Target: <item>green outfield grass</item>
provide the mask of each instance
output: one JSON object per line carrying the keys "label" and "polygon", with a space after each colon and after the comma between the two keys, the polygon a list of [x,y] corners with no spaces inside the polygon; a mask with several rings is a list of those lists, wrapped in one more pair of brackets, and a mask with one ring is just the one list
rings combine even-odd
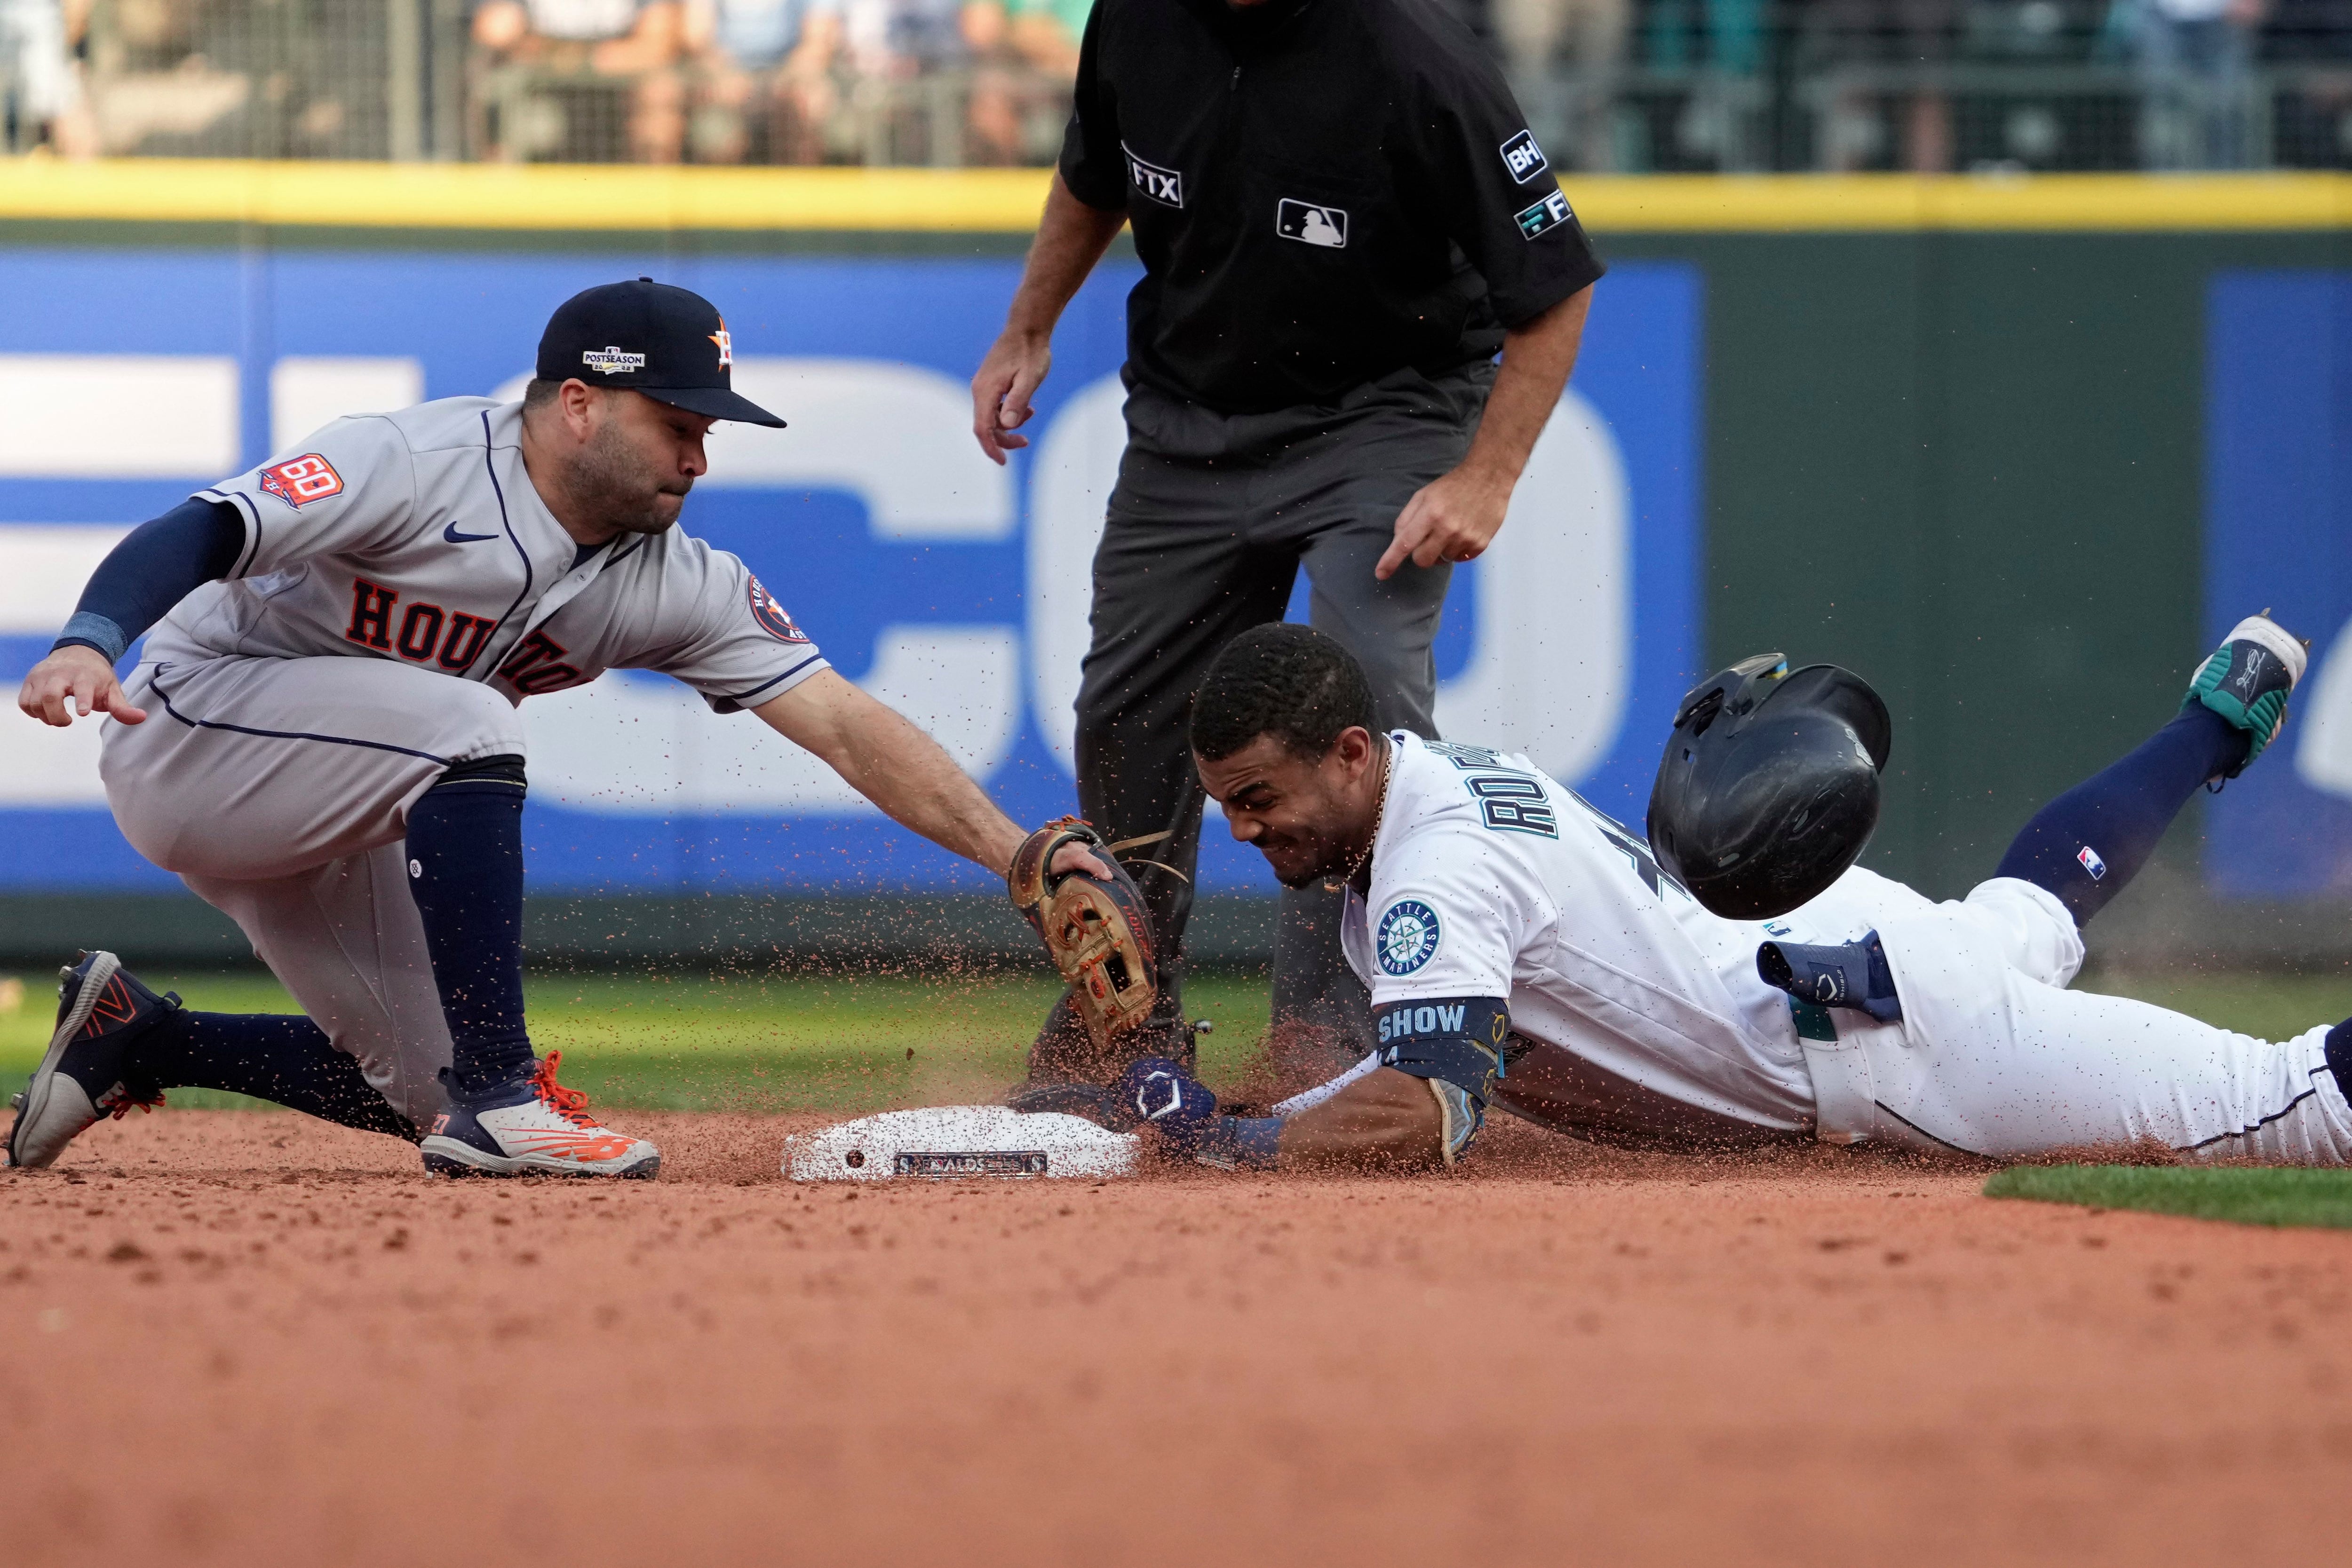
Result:
{"label": "green outfield grass", "polygon": [[[534,1044],[562,1052],[562,1077],[607,1105],[664,1109],[855,1110],[899,1103],[993,1098],[1021,1075],[1029,1040],[1059,989],[1046,978],[1028,976],[929,981],[891,977],[726,978],[603,976],[534,980],[526,987]],[[1263,1036],[1270,1009],[1265,979],[1209,974],[1187,981],[1187,1010],[1217,1025],[1202,1041],[1202,1072],[1213,1082],[1231,1079]],[[213,1012],[298,1011],[290,998],[267,974],[141,974],[157,990],[177,990],[191,1008]],[[18,976],[24,995],[12,1012],[0,1004],[0,1082],[12,1092],[46,1049],[54,1010],[54,977]],[[214,1106],[253,1103],[226,1094],[184,1092],[171,1095],[173,1105]]]}
{"label": "green outfield grass", "polygon": [[[604,976],[534,979],[528,987],[533,1037],[540,1049],[563,1051],[562,1075],[605,1104],[643,1108],[858,1110],[889,1104],[991,1098],[1020,1074],[1028,1041],[1055,989],[1036,975],[929,980],[891,977],[715,978],[699,976]],[[2230,975],[2150,982],[2107,977],[2095,988],[2134,996],[2248,1032],[2281,1039],[2352,1013],[2352,983],[2321,978]],[[1205,975],[1187,982],[1187,1010],[1218,1025],[1202,1046],[1202,1072],[1213,1082],[1230,1082],[1264,1036],[1269,992],[1264,976]],[[21,974],[22,998],[11,1012],[0,983],[0,1082],[11,1090],[36,1063],[50,1032],[54,977]],[[192,1008],[216,1011],[297,1011],[290,998],[265,974],[142,975],[159,989],[177,989]],[[178,1093],[173,1104],[247,1104],[229,1095]]]}
{"label": "green outfield grass", "polygon": [[2132,1209],[2253,1225],[2352,1228],[2352,1172],[2336,1170],[2169,1166],[2062,1166],[2013,1167],[1993,1175],[1983,1188],[1988,1197],[2037,1200],[2109,1209]]}

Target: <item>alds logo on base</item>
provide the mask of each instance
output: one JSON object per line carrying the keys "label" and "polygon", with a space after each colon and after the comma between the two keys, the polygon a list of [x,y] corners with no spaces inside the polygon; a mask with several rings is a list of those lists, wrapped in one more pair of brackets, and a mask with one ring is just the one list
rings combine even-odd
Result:
{"label": "alds logo on base", "polygon": [[295,508],[341,494],[344,486],[339,474],[322,455],[311,453],[263,468],[259,474],[259,486]]}
{"label": "alds logo on base", "polygon": [[1045,1151],[901,1152],[894,1155],[894,1174],[937,1178],[1043,1176],[1048,1174],[1050,1159]]}

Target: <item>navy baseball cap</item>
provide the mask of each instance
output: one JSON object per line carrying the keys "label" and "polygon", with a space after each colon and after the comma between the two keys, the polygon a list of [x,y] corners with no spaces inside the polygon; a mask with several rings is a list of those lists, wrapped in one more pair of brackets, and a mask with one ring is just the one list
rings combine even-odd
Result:
{"label": "navy baseball cap", "polygon": [[539,345],[535,375],[557,382],[576,378],[592,386],[625,387],[670,405],[709,417],[781,428],[786,422],[730,390],[731,339],[717,308],[694,292],[643,278],[587,288],[563,303],[551,316]]}

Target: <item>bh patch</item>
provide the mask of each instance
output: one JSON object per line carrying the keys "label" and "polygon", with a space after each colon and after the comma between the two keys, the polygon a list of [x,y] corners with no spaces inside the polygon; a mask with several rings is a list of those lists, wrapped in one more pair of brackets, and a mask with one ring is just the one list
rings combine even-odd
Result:
{"label": "bh patch", "polygon": [[1548,160],[1529,131],[1525,129],[1500,145],[1499,152],[1515,183],[1524,184],[1549,169]]}
{"label": "bh patch", "polygon": [[750,580],[747,591],[750,609],[754,619],[763,629],[780,641],[791,643],[807,643],[811,640],[797,626],[787,612],[755,577]]}
{"label": "bh patch", "polygon": [[1430,906],[1415,899],[1403,899],[1391,905],[1379,921],[1375,940],[1377,961],[1383,973],[1396,977],[1418,971],[1434,956],[1442,938],[1438,915]]}

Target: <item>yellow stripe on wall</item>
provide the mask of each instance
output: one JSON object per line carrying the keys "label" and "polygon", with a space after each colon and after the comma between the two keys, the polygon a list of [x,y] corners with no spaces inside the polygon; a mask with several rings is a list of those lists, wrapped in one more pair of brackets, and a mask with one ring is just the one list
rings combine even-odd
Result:
{"label": "yellow stripe on wall", "polygon": [[[0,162],[0,219],[233,223],[364,229],[814,231],[1025,233],[1034,226],[1048,177],[1039,170],[788,169],[138,160],[75,163],[32,157]],[[2226,175],[2066,175],[1922,178],[1903,175],[1573,177],[1564,186],[1581,217],[1595,232],[2221,231],[2352,228],[2352,175],[2313,172]]]}

